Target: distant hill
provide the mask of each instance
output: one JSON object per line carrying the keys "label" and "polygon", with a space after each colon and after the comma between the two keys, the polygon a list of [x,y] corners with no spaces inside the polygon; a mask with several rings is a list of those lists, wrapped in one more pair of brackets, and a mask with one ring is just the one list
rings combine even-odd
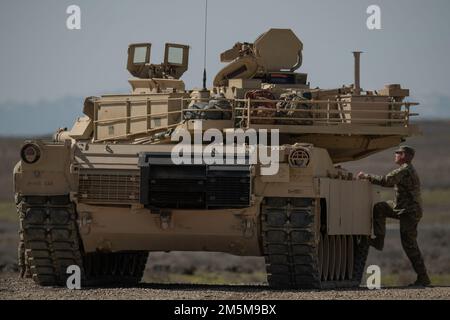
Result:
{"label": "distant hill", "polygon": [[429,120],[450,119],[450,96],[444,95],[436,94],[434,95],[428,95],[422,98],[412,98],[408,100],[412,101],[416,101],[420,103],[420,106],[414,109],[414,112],[419,112],[421,120]]}
{"label": "distant hill", "polygon": [[74,97],[68,97],[52,101],[43,101],[33,104],[6,103],[0,104],[0,110],[1,114],[0,121],[0,136],[31,136],[49,134],[54,133],[58,128],[63,127],[71,128],[74,123],[76,118],[82,115],[83,99]]}

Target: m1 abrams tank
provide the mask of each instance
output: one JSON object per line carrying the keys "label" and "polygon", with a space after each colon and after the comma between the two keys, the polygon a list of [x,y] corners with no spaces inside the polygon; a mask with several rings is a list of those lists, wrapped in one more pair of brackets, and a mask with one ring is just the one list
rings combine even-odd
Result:
{"label": "m1 abrams tank", "polygon": [[[219,57],[228,64],[215,76],[213,88],[187,91],[181,77],[188,67],[189,46],[166,43],[164,62],[158,65],[150,63],[151,43],[134,44],[129,46],[127,68],[134,77],[130,81],[132,93],[89,97],[84,101],[83,117],[78,118],[71,130],[58,129],[52,141],[26,141],[21,150],[21,158],[14,170],[15,195],[20,222],[19,264],[24,275],[31,276],[39,285],[66,285],[68,265],[79,265],[83,285],[132,284],[140,282],[149,251],[213,251],[245,256],[265,256],[269,286],[276,288],[318,288],[359,286],[363,274],[372,227],[372,208],[378,197],[377,191],[368,181],[358,180],[337,164],[358,159],[397,145],[419,129],[409,123],[411,103],[404,101],[410,92],[399,85],[388,85],[378,91],[364,91],[359,84],[359,52],[355,52],[355,84],[332,89],[311,88],[304,73],[295,72],[302,64],[303,44],[290,29],[270,29],[251,43],[237,43]],[[270,161],[249,161],[254,153],[268,155]],[[224,160],[235,146],[238,150],[228,159]],[[181,154],[185,161],[178,161]]]}

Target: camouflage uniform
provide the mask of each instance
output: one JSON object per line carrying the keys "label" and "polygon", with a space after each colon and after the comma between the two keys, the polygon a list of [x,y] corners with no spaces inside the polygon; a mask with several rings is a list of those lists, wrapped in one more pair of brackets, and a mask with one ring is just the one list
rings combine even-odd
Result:
{"label": "camouflage uniform", "polygon": [[422,205],[420,193],[420,181],[416,171],[411,163],[405,163],[385,176],[367,175],[367,177],[371,183],[380,185],[384,187],[394,187],[396,196],[395,201],[381,202],[374,205],[374,233],[376,238],[372,241],[378,245],[374,245],[377,249],[382,250],[386,231],[385,222],[387,217],[400,220],[400,228],[401,242],[404,250],[412,264],[413,268],[420,278],[424,278],[428,279],[427,273],[423,258],[417,243],[417,227],[422,215]]}

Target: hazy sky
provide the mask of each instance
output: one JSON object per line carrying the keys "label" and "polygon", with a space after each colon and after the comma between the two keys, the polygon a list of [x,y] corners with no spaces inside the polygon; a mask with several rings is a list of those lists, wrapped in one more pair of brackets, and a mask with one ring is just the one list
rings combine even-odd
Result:
{"label": "hazy sky", "polygon": [[[209,0],[208,57],[207,61],[209,86],[215,74],[222,66],[218,55],[238,41],[252,41],[261,33],[272,27],[293,29],[304,44],[302,72],[307,72],[312,86],[335,87],[353,82],[353,60],[351,52],[356,49],[363,51],[361,84],[364,89],[377,89],[388,83],[399,83],[410,89],[415,99],[430,104],[449,101],[450,91],[450,1],[446,0],[369,0],[324,1],[252,0]],[[152,62],[161,63],[165,42],[177,42],[191,45],[189,69],[183,77],[188,88],[202,85],[204,0],[69,0],[42,0],[38,1],[12,0],[0,0],[0,106],[22,103],[31,105],[69,97],[77,97],[129,90],[127,80],[130,76],[125,68],[128,43],[136,42],[152,42]],[[382,30],[369,31],[366,26],[367,7],[374,3],[381,7]],[[66,8],[73,3],[81,7],[81,30],[66,30]]]}

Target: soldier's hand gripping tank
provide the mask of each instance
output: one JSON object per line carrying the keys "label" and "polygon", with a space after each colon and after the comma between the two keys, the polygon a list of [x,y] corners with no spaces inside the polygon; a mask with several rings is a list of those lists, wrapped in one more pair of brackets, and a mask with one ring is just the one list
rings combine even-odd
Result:
{"label": "soldier's hand gripping tank", "polygon": [[371,183],[387,187],[394,187],[396,196],[395,201],[380,202],[375,204],[373,213],[374,217],[374,230],[375,238],[370,240],[370,245],[379,250],[383,249],[386,230],[385,224],[388,217],[400,220],[400,228],[401,242],[404,250],[411,262],[414,269],[418,276],[416,281],[411,285],[419,285],[426,286],[430,285],[430,281],[426,269],[423,258],[417,243],[417,227],[422,215],[422,206],[420,192],[420,181],[416,171],[411,162],[414,156],[415,152],[413,148],[406,146],[401,146],[395,152],[395,162],[401,166],[384,176],[373,175],[360,172],[357,178],[368,179]]}

